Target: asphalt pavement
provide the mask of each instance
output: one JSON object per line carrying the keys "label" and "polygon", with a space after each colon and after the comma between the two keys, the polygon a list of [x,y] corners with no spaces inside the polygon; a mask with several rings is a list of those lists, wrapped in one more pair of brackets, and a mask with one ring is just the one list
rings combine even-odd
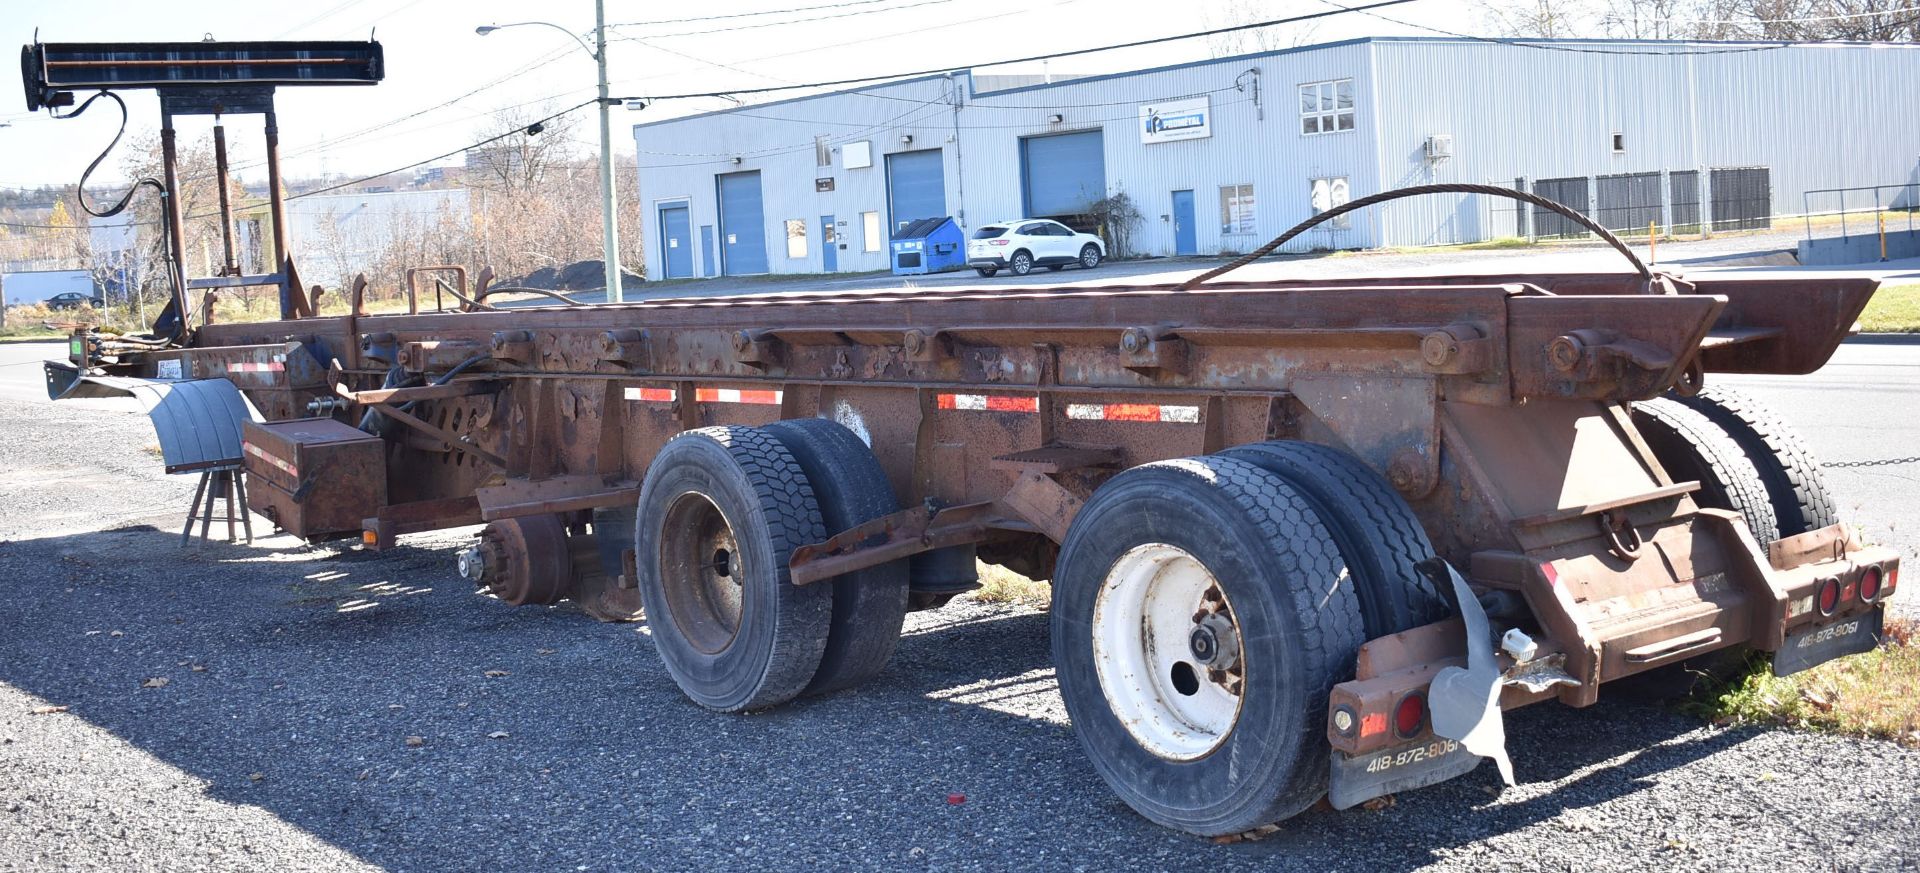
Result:
{"label": "asphalt pavement", "polygon": [[[1712,727],[1659,706],[1614,698],[1582,712],[1547,704],[1511,714],[1507,727],[1521,785],[1503,790],[1491,766],[1437,787],[1402,793],[1380,811],[1307,812],[1262,841],[1221,846],[1161,829],[1130,813],[1097,779],[1071,735],[1051,672],[1043,612],[967,602],[913,616],[891,667],[869,685],[748,716],[718,716],[689,704],[662,669],[642,626],[600,624],[566,606],[514,609],[474,594],[452,567],[463,532],[416,537],[381,555],[267,536],[253,546],[177,545],[191,481],[159,475],[150,427],[129,403],[48,406],[33,362],[58,345],[0,345],[0,870],[94,869],[707,870],[1544,870],[1911,869],[1919,867],[1920,749],[1780,730]],[[1726,379],[1779,407],[1825,461],[1876,461],[1920,454],[1920,345],[1855,341],[1812,377]],[[1919,463],[1830,469],[1848,516],[1916,561]]]}

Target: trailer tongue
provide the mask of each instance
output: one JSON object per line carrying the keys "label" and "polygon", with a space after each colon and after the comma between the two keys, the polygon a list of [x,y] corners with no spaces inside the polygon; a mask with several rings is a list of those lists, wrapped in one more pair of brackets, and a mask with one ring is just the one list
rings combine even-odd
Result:
{"label": "trailer tongue", "polygon": [[885,667],[906,610],[936,606],[971,586],[976,557],[1055,583],[1051,644],[1062,695],[1097,772],[1142,815],[1199,834],[1232,834],[1290,816],[1328,795],[1337,807],[1461,774],[1488,756],[1505,763],[1501,710],[1548,700],[1590,706],[1605,683],[1734,647],[1770,652],[1783,673],[1874,645],[1899,570],[1893,552],[1854,540],[1786,432],[1749,401],[1711,387],[1714,373],[1809,373],[1828,359],[1876,288],[1871,280],[1809,276],[1721,279],[1654,275],[1635,260],[1633,274],[1517,275],[1005,290],[935,289],[755,295],[611,305],[370,315],[355,296],[344,311],[258,324],[202,324],[185,342],[155,348],[82,332],[69,360],[47,365],[55,395],[111,392],[154,381],[229,379],[263,419],[242,426],[252,504],[296,536],[360,536],[375,549],[406,533],[486,523],[460,568],[509,604],[573,599],[600,618],[635,618],[644,603],[660,658],[688,696],[715,711],[750,711],[863,681]]}

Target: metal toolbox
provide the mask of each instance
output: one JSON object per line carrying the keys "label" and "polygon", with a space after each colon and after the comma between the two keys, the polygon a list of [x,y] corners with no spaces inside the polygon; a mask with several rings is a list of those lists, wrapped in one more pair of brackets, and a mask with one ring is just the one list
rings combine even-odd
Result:
{"label": "metal toolbox", "polygon": [[243,432],[245,464],[249,479],[248,508],[267,517],[292,534],[311,541],[361,532],[364,521],[386,503],[385,444],[380,438],[326,417],[272,422],[246,422]]}

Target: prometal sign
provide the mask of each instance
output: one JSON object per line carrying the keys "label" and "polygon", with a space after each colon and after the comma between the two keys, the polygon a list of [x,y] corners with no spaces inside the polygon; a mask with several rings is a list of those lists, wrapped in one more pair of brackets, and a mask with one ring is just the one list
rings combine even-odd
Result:
{"label": "prometal sign", "polygon": [[1141,141],[1148,144],[1211,137],[1209,98],[1202,96],[1141,106],[1139,110]]}

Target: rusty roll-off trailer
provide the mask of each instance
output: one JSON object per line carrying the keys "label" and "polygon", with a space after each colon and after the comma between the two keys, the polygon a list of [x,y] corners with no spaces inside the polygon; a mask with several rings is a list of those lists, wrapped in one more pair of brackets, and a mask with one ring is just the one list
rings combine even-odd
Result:
{"label": "rusty roll-off trailer", "polygon": [[1470,190],[1525,199],[1584,223],[1627,255],[1632,272],[1092,287],[821,292],[493,310],[476,297],[456,311],[370,316],[354,296],[343,312],[262,323],[206,324],[167,342],[78,331],[68,361],[48,362],[49,391],[63,397],[232,383],[260,415],[243,427],[252,504],[300,537],[362,536],[375,549],[409,533],[486,523],[459,567],[507,604],[573,601],[603,620],[645,618],[668,673],[701,706],[735,713],[858,684],[885,668],[907,610],[936,607],[975,584],[975,558],[1053,582],[1052,647],[1061,693],[1095,768],[1128,804],[1155,821],[1203,835],[1236,834],[1298,813],[1325,795],[1336,808],[1461,775],[1490,756],[1510,781],[1501,711],[1550,699],[1587,707],[1605,683],[1730,650],[1763,650],[1784,673],[1874,646],[1897,575],[1896,555],[1850,536],[1799,442],[1758,405],[1711,384],[1716,373],[1808,374],[1828,360],[1876,288],[1873,280],[1814,276],[1690,278],[1655,274],[1586,218],[1516,191],[1436,185],[1353,201],[1320,219],[1406,193]]}
{"label": "rusty roll-off trailer", "polygon": [[1891,551],[1862,546],[1826,517],[1793,519],[1802,530],[1751,530],[1740,513],[1703,504],[1699,480],[1677,480],[1636,425],[1636,402],[1706,409],[1699,399],[1655,400],[1723,372],[1806,374],[1826,361],[1876,287],[1867,279],[1791,278],[1665,280],[1675,293],[1649,293],[1641,276],[1621,274],[1086,288],[914,290],[384,316],[353,315],[201,327],[189,347],[88,365],[149,378],[163,360],[183,360],[180,373],[230,378],[272,419],[332,408],[336,438],[369,409],[390,420],[368,462],[302,476],[291,450],[249,436],[248,463],[258,504],[287,523],[286,507],[385,492],[358,507],[369,543],[384,547],[395,534],[490,521],[465,568],[514,603],[576,598],[601,617],[633,616],[644,601],[668,668],[698,701],[720,710],[754,709],[870,676],[884,661],[904,611],[964,589],[974,555],[1055,582],[1054,646],[1063,694],[1100,770],[1131,804],[1156,820],[1201,833],[1234,833],[1301,810],[1331,787],[1337,805],[1459,774],[1499,747],[1459,741],[1498,723],[1498,709],[1549,699],[1588,706],[1603,683],[1732,646],[1771,651],[1789,669],[1871,645],[1897,571]]}

